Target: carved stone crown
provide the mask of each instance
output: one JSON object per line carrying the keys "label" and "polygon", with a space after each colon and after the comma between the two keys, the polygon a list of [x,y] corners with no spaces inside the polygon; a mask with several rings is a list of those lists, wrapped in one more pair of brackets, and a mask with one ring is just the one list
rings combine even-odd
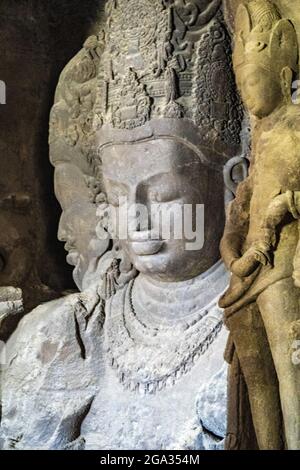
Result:
{"label": "carved stone crown", "polygon": [[106,0],[106,15],[101,16],[98,36],[92,36],[85,41],[83,49],[72,59],[61,74],[51,114],[49,139],[51,160],[54,165],[64,162],[71,162],[76,165],[86,174],[102,179],[98,153],[100,147],[120,139],[135,141],[145,136],[171,136],[197,148],[205,148],[206,162],[218,163],[218,169],[226,161],[240,152],[240,134],[243,115],[240,101],[236,89],[231,60],[231,40],[224,23],[220,0]]}
{"label": "carved stone crown", "polygon": [[148,121],[162,118],[187,119],[202,130],[203,138],[211,142],[218,140],[230,145],[239,143],[241,113],[231,65],[231,42],[223,21],[220,0],[108,0],[106,6],[105,47],[98,73],[98,82],[95,112],[95,123],[108,124],[117,129],[132,129],[142,126]]}
{"label": "carved stone crown", "polygon": [[235,69],[248,64],[253,64],[261,67],[269,71],[274,71],[280,73],[285,66],[296,72],[297,71],[298,55],[298,46],[296,32],[292,24],[289,20],[282,18],[278,10],[274,4],[268,0],[250,0],[249,3],[240,5],[237,12],[235,24],[236,36],[236,42],[233,59]]}

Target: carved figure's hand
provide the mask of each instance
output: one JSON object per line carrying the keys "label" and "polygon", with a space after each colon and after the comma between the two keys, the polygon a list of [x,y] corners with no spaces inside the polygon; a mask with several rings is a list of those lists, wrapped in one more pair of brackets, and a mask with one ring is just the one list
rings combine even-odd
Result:
{"label": "carved figure's hand", "polygon": [[260,264],[264,265],[271,264],[270,253],[269,255],[270,248],[270,244],[263,242],[257,242],[248,249],[240,259],[236,260],[232,263],[231,268],[232,273],[239,277],[246,277],[252,274],[259,265]]}
{"label": "carved figure's hand", "polygon": [[289,211],[289,206],[288,191],[287,193],[281,194],[275,197],[271,202],[268,207],[265,218],[262,225],[262,229],[264,233],[264,239],[266,243],[274,247],[276,243],[276,228],[282,221],[285,216]]}
{"label": "carved figure's hand", "polygon": [[276,229],[274,228],[263,227],[263,234],[265,243],[269,245],[270,247],[274,248],[276,244],[277,238],[276,233]]}

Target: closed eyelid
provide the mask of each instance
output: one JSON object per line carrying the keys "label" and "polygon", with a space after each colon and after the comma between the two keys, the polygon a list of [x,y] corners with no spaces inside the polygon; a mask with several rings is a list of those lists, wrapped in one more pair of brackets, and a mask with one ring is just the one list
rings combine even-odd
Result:
{"label": "closed eyelid", "polygon": [[250,86],[252,86],[258,83],[260,81],[256,78],[258,77],[248,77],[246,80],[246,84]]}
{"label": "closed eyelid", "polygon": [[165,202],[174,200],[179,199],[180,195],[178,188],[174,188],[166,189],[168,188],[162,189],[161,188],[156,190],[154,189],[150,189],[148,194],[150,199],[155,200],[159,202]]}
{"label": "closed eyelid", "polygon": [[118,194],[125,195],[128,193],[128,188],[125,184],[121,183],[116,183],[115,181],[111,180],[108,179],[106,182],[106,189],[108,193],[114,193]]}
{"label": "closed eyelid", "polygon": [[140,188],[154,186],[164,185],[169,184],[171,178],[172,183],[173,181],[174,176],[169,173],[165,172],[166,173],[161,173],[154,175],[153,175],[146,179],[142,182],[139,185]]}

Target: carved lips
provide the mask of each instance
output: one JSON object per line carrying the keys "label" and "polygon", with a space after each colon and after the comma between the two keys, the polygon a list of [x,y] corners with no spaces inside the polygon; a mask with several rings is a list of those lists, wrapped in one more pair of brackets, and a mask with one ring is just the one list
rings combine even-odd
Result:
{"label": "carved lips", "polygon": [[79,260],[79,254],[75,247],[67,242],[64,247],[65,249],[68,253],[67,258],[66,256],[67,263],[73,266],[76,266]]}
{"label": "carved lips", "polygon": [[136,255],[141,256],[146,256],[153,255],[159,252],[162,247],[164,243],[163,241],[149,241],[147,242],[132,242],[131,245],[132,250],[134,251]]}
{"label": "carved lips", "polygon": [[141,232],[131,232],[129,237],[130,245],[135,254],[139,256],[147,256],[157,254],[161,249],[164,244],[164,240],[159,240],[157,235],[150,231],[145,231]]}

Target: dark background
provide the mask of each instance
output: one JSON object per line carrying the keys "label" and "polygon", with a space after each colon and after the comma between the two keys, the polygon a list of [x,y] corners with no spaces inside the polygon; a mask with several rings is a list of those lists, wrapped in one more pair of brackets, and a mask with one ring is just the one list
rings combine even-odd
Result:
{"label": "dark background", "polygon": [[49,162],[48,151],[48,128],[49,114],[60,73],[69,60],[75,55],[89,35],[96,32],[99,19],[103,13],[104,0],[0,0],[0,79],[6,83],[7,91],[6,104],[0,105],[0,286],[12,285],[23,289],[26,311],[42,302],[61,295],[62,291],[74,288],[71,268],[66,264],[63,244],[57,241],[57,231],[59,218],[61,211],[53,192],[53,169]]}

